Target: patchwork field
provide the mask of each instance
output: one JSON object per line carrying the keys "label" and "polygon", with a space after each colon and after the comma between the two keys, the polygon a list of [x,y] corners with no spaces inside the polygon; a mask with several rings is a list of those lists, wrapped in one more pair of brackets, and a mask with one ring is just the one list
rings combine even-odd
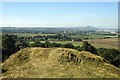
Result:
{"label": "patchwork field", "polygon": [[[118,49],[118,38],[110,38],[106,39],[98,39],[84,40],[87,41],[97,48],[108,48],[112,49],[110,48],[117,49]],[[49,42],[62,43],[62,44],[71,43],[75,46],[82,46],[82,43],[84,42],[74,41],[59,41],[53,40],[49,40]],[[39,41],[43,43],[46,41]],[[29,42],[31,44],[35,42]]]}
{"label": "patchwork field", "polygon": [[101,39],[107,37],[114,38],[118,36],[115,34],[110,35],[112,34],[96,34],[90,33],[88,34],[84,34],[78,35],[80,34],[70,36],[68,37],[79,38],[83,38],[96,39]]}
{"label": "patchwork field", "polygon": [[41,35],[39,36],[44,36],[53,35],[57,35],[55,34],[34,34],[30,33],[32,34],[26,33],[18,33],[14,34],[17,35],[19,37],[31,37]]}

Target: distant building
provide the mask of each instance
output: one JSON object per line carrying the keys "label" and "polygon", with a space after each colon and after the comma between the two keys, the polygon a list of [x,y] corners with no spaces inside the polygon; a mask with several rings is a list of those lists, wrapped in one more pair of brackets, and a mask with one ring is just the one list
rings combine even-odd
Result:
{"label": "distant building", "polygon": [[113,29],[99,29],[95,32],[108,32],[112,34],[116,34],[117,32],[117,30]]}
{"label": "distant building", "polygon": [[66,33],[66,31],[63,32]]}

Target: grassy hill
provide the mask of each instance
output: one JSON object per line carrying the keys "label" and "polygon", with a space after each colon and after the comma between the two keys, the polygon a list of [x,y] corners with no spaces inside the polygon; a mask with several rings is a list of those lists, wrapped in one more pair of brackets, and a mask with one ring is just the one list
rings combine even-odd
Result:
{"label": "grassy hill", "polygon": [[103,59],[99,56],[93,54],[89,52],[82,51],[80,52],[72,49],[60,48],[38,48],[34,47],[36,48],[25,48],[10,56],[11,57],[7,60],[2,64],[1,64],[3,69],[4,73],[3,73],[1,78],[9,77],[16,78],[120,78],[120,69],[119,69],[114,66],[110,64],[105,60]]}

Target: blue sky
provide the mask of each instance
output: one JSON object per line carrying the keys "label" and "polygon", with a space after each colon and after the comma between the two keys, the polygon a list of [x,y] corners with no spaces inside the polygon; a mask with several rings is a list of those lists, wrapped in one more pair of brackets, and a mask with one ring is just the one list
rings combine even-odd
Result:
{"label": "blue sky", "polygon": [[118,3],[116,2],[4,2],[6,3],[2,3],[2,10],[0,10],[2,14],[0,17],[2,22],[2,26],[8,26],[15,27],[19,26],[20,27],[27,27],[31,26],[42,27],[72,27],[87,26],[91,26],[105,28],[117,28],[118,26]]}

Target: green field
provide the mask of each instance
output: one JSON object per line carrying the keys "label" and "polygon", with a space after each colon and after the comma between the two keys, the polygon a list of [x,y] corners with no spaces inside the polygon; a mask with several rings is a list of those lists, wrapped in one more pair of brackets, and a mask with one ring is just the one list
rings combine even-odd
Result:
{"label": "green field", "polygon": [[[88,40],[84,40],[87,41],[97,48],[111,48],[118,49],[118,38],[109,38],[105,39],[103,38],[109,36],[107,35],[99,34],[95,34],[92,33],[88,34],[82,35],[84,34],[80,35],[77,35],[79,34],[70,36],[68,37],[79,38],[89,38]],[[75,46],[82,46],[82,43],[84,42],[74,41],[57,41],[59,40],[49,38],[48,41],[50,42],[61,43],[62,44],[71,43]],[[42,36],[53,35],[57,35],[55,34],[34,34],[30,33],[32,34],[26,33],[17,33],[19,34],[15,34],[19,37],[31,37],[39,35]],[[46,41],[39,41],[43,43]],[[35,42],[29,42],[30,44]],[[110,37],[114,37],[116,36],[112,36]]]}
{"label": "green field", "polygon": [[107,39],[99,39],[87,40],[88,41],[94,46],[98,48],[111,48],[118,49],[118,38],[109,38]]}
{"label": "green field", "polygon": [[28,37],[39,36],[37,35],[41,36],[45,36],[52,35],[57,35],[55,34],[34,34],[30,33],[32,34],[26,33],[17,33],[15,34],[19,37]]}
{"label": "green field", "polygon": [[[117,49],[118,49],[118,38],[111,38],[107,39],[99,39],[85,40],[87,41],[91,44],[97,48],[108,48],[112,49],[110,48]],[[84,42],[70,41],[52,41],[50,40],[49,42],[61,43],[62,44],[71,43],[75,46],[82,46],[82,43]],[[43,43],[46,41],[39,41]],[[29,42],[31,44],[35,42]]]}
{"label": "green field", "polygon": [[[82,46],[82,42],[69,41],[48,41],[50,42],[54,43],[52,42],[64,44],[69,43],[71,43],[75,46]],[[43,43],[46,41],[39,41]],[[29,42],[31,44],[35,42]]]}
{"label": "green field", "polygon": [[89,33],[90,34],[86,34],[78,35],[80,34],[70,36],[68,37],[79,38],[83,38],[96,39],[101,39],[107,37],[112,37],[110,38],[115,37],[117,36],[115,34],[114,36],[110,35],[106,34],[106,35],[101,34],[97,34]]}
{"label": "green field", "polygon": [[102,35],[91,34],[85,35],[77,35],[79,34],[71,36],[69,37],[80,38],[85,38],[83,37],[87,38],[85,37],[90,38],[94,38],[92,39],[97,38],[104,38],[106,36]]}

